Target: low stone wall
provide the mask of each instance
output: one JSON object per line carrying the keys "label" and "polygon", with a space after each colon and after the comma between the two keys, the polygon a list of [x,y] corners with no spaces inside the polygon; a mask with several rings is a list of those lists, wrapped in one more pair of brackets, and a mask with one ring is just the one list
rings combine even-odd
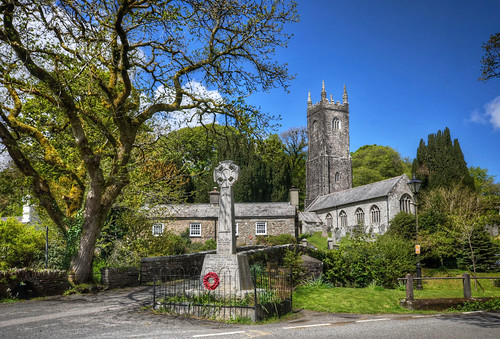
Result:
{"label": "low stone wall", "polygon": [[139,277],[139,269],[135,267],[105,267],[101,269],[101,283],[108,288],[117,288],[124,287],[137,286],[140,284]]}
{"label": "low stone wall", "polygon": [[68,276],[66,271],[54,270],[17,269],[11,269],[6,271],[0,271],[0,298],[10,298],[15,297],[25,299],[43,296],[60,295],[71,286],[68,280]]}
{"label": "low stone wall", "polygon": [[[206,254],[213,254],[217,251],[207,251],[188,254],[167,256],[163,257],[151,257],[141,259],[140,276],[140,280],[141,284],[152,282],[155,271],[158,275],[162,271],[168,270],[169,272],[182,271],[186,272],[186,270],[195,269],[201,271],[204,259]],[[245,246],[236,248],[238,253],[247,255],[250,266],[256,262],[261,261],[275,263],[279,265],[283,265],[283,259],[287,250],[296,248],[302,253],[307,253],[308,249],[302,246],[294,244],[269,246]]]}

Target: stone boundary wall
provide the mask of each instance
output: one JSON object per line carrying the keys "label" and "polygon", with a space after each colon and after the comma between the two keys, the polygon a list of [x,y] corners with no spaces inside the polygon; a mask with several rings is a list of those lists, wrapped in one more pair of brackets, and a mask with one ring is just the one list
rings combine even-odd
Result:
{"label": "stone boundary wall", "polygon": [[16,297],[24,299],[35,297],[58,295],[60,295],[70,287],[67,272],[58,270],[40,270],[23,268],[25,269],[12,269],[4,271],[0,271],[0,298],[9,298]]}
{"label": "stone boundary wall", "polygon": [[139,269],[135,267],[105,267],[101,269],[101,283],[108,288],[117,288],[124,287],[137,286],[140,284],[139,277]]}
{"label": "stone boundary wall", "polygon": [[[152,282],[155,271],[158,273],[162,270],[167,270],[171,271],[182,270],[188,274],[187,270],[196,269],[201,273],[204,259],[206,254],[213,254],[217,251],[207,251],[195,253],[158,257],[150,257],[141,259],[140,270],[140,284]],[[245,246],[237,248],[237,253],[242,254],[247,254],[250,266],[259,261],[264,261],[276,263],[279,265],[283,264],[282,260],[286,252],[286,250],[296,248],[302,253],[308,253],[308,249],[300,245],[294,244],[269,246]]]}

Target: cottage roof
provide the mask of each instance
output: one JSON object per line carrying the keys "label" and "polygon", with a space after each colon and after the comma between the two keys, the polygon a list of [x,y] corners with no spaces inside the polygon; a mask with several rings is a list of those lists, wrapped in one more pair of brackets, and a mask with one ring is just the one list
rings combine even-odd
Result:
{"label": "cottage roof", "polygon": [[[213,218],[218,218],[219,205],[215,204],[170,204],[168,205],[158,205],[148,210],[150,217],[155,218]],[[235,203],[235,218],[273,218],[294,217],[296,212],[295,207],[288,202],[267,202],[263,203]]]}
{"label": "cottage roof", "polygon": [[376,198],[388,196],[391,191],[397,184],[401,180],[408,179],[405,173],[403,175],[369,184],[321,196],[317,197],[306,209],[306,212],[313,212],[338,206],[340,206]]}

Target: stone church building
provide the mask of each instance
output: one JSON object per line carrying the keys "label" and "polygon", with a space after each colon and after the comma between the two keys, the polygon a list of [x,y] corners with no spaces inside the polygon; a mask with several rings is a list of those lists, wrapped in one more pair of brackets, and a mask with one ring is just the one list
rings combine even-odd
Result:
{"label": "stone church building", "polygon": [[[297,237],[301,233],[322,231],[325,236],[330,230],[336,240],[358,229],[371,234],[382,234],[386,232],[390,221],[399,211],[413,212],[413,201],[412,194],[407,184],[409,178],[405,175],[358,187],[352,189],[352,161],[350,156],[349,121],[349,106],[347,93],[344,85],[342,103],[333,101],[332,96],[328,99],[323,81],[320,102],[313,104],[309,93],[307,105],[308,147],[308,156],[306,164],[306,190],[305,211],[299,212],[298,193],[297,189],[290,189],[290,202],[235,203],[235,208],[237,239],[237,245],[253,244],[257,236],[277,235],[287,233]],[[152,219],[157,221],[152,230],[154,235],[161,235],[167,228],[178,234],[187,230],[192,241],[204,241],[217,238],[218,192],[213,190],[210,194],[210,204],[161,205],[153,207],[149,212]]]}
{"label": "stone church building", "polygon": [[308,151],[308,156],[306,164],[306,192],[305,211],[299,213],[300,231],[311,233],[316,231],[331,232],[336,240],[358,229],[370,234],[382,234],[386,232],[390,221],[399,211],[414,212],[414,207],[412,194],[407,184],[410,179],[405,175],[357,187],[352,189],[352,161],[350,155],[349,122],[349,106],[347,92],[344,85],[342,103],[334,101],[331,95],[329,100],[323,83],[320,102],[313,104],[309,93],[307,105]]}

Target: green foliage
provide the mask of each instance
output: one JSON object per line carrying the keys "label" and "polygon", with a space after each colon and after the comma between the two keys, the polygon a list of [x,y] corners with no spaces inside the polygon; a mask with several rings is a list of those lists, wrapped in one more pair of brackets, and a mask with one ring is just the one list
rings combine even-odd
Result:
{"label": "green foliage", "polygon": [[484,55],[481,60],[482,66],[481,70],[482,74],[480,80],[487,81],[491,79],[500,77],[500,32],[491,35],[488,41],[482,45],[484,51]]}
{"label": "green foliage", "polygon": [[204,127],[185,128],[171,132],[155,144],[155,152],[161,158],[171,159],[175,165],[188,180],[183,187],[185,196],[188,202],[203,203],[208,202],[208,192],[214,187],[213,170],[220,161],[231,159],[240,167],[240,172],[238,182],[234,189],[235,201],[242,202],[277,201],[288,201],[288,190],[292,184],[292,175],[291,171],[292,159],[286,152],[285,144],[274,134],[265,139],[260,141],[249,135],[239,132],[235,129],[217,125],[208,129]]}
{"label": "green foliage", "polygon": [[279,234],[281,235],[271,236],[257,236],[256,239],[256,244],[259,245],[263,245],[272,246],[290,244],[294,244],[297,242],[294,236],[293,236],[289,234]]}
{"label": "green foliage", "polygon": [[[470,271],[474,271],[486,272],[492,270],[494,264],[497,260],[496,254],[500,254],[500,247],[493,242],[491,237],[483,227],[475,227],[472,231],[469,244],[468,239],[463,239],[462,243],[460,244],[457,259],[458,268],[466,269]],[[473,257],[474,261],[475,271],[473,266]],[[474,250],[472,252],[470,247]]]}
{"label": "green foliage", "polygon": [[415,238],[416,227],[415,224],[415,215],[401,211],[390,221],[390,226],[387,232],[388,234],[401,237],[407,240],[411,240]]}
{"label": "green foliage", "polygon": [[286,268],[291,269],[292,279],[294,285],[298,285],[302,282],[305,271],[302,260],[300,254],[294,251],[287,249],[283,259],[285,269]]}
{"label": "green foliage", "polygon": [[324,275],[321,275],[317,278],[311,278],[306,280],[302,285],[304,286],[317,287],[328,288],[332,288],[334,287],[333,283],[332,283],[326,279]]}
{"label": "green foliage", "polygon": [[0,215],[7,216],[18,216],[22,214],[22,201],[23,195],[27,193],[22,191],[25,184],[25,180],[22,174],[13,164],[8,164],[10,165],[0,171]]}
{"label": "green foliage", "polygon": [[16,267],[21,268],[30,266],[34,263],[37,253],[44,249],[45,239],[43,230],[38,230],[32,225],[25,225],[21,223],[13,218],[9,218],[5,221],[0,221],[0,269],[4,269]]}
{"label": "green foliage", "polygon": [[323,260],[325,278],[336,286],[353,287],[364,287],[368,286],[373,282],[377,285],[388,287],[397,287],[397,278],[404,276],[407,272],[411,271],[414,265],[413,244],[401,237],[387,234],[379,237],[373,242],[369,242],[361,237],[350,238],[346,237],[341,240],[339,248],[335,250],[327,251]]}
{"label": "green foliage", "polygon": [[428,190],[439,187],[450,187],[459,184],[474,189],[474,180],[470,175],[457,138],[452,142],[450,130],[446,127],[444,131],[439,131],[435,134],[429,134],[427,146],[422,138],[417,151],[417,156],[413,163],[412,172],[416,174],[419,179],[423,181],[422,190]]}
{"label": "green foliage", "polygon": [[370,145],[366,145],[359,148],[356,152],[352,153],[353,187],[359,186],[394,177],[404,174],[410,175],[410,164],[401,158],[400,154],[389,146]]}
{"label": "green foliage", "polygon": [[477,301],[464,302],[463,305],[457,305],[457,306],[450,309],[450,311],[470,312],[473,311],[493,311],[500,310],[500,298],[492,298],[492,299],[485,301]]}

